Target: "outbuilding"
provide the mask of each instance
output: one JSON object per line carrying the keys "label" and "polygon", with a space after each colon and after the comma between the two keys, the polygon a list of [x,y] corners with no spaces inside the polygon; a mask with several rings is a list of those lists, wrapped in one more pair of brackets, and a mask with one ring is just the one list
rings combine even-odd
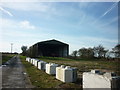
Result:
{"label": "outbuilding", "polygon": [[39,42],[30,47],[28,51],[29,55],[35,57],[41,56],[54,57],[67,57],[69,53],[69,45],[67,44],[54,39],[52,40],[50,40]]}

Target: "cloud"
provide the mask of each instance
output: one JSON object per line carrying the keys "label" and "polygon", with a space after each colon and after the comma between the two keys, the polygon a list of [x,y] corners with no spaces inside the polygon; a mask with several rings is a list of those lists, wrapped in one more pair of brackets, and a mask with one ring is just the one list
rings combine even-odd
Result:
{"label": "cloud", "polygon": [[[77,50],[83,47],[91,47],[96,46],[100,44],[101,44],[106,47],[109,48],[115,47],[114,46],[117,42],[117,40],[115,39],[100,38],[96,37],[86,36],[73,36],[57,33],[52,32],[53,33],[48,33],[50,32],[50,31],[51,30],[46,28],[46,30],[44,29],[43,28],[41,32],[39,29],[39,33],[37,32],[32,32],[31,34],[31,30],[29,33],[29,31],[25,32],[26,29],[25,30],[21,30],[20,25],[21,25],[25,26],[21,28],[26,28],[27,24],[28,25],[31,26],[30,22],[26,20],[24,21],[19,22],[11,20],[10,20],[4,19],[6,20],[2,20],[7,22],[3,24],[5,24],[10,27],[3,28],[5,29],[3,29],[4,31],[2,35],[4,37],[2,38],[3,42],[2,40],[3,45],[1,45],[6,47],[0,48],[1,51],[9,51],[10,43],[13,42],[14,44],[14,49],[19,49],[19,50],[13,50],[16,51],[21,52],[20,49],[20,47],[24,44],[25,45],[30,46],[36,43],[37,42],[39,42],[43,40],[44,42],[44,40],[53,39],[53,38],[65,42],[69,44],[70,46],[70,54],[73,50]],[[7,24],[9,24],[11,25],[7,25]],[[47,33],[45,32],[49,32]],[[9,41],[8,39],[9,37]],[[5,25],[4,26],[5,27]]]}
{"label": "cloud", "polygon": [[79,5],[80,9],[87,8],[90,3],[91,2],[80,2]]}
{"label": "cloud", "polygon": [[99,37],[101,38],[97,37],[86,36],[84,37],[80,37],[84,39],[84,40],[91,41],[89,40],[96,42],[102,42],[100,43],[105,42],[111,43],[115,43],[119,42],[115,39],[116,40],[112,39],[110,39]]}
{"label": "cloud", "polygon": [[[82,37],[70,37],[72,38],[68,37],[69,38],[71,39],[69,43],[70,45],[70,49],[71,47],[70,52],[72,52],[72,51],[77,49],[77,50],[83,47],[88,47],[86,48],[91,47],[98,46],[100,43],[102,45],[107,49],[111,50],[118,42],[118,40],[116,39],[111,39],[100,37],[85,36],[80,36]],[[75,42],[75,41],[79,41],[80,42]]]}
{"label": "cloud", "polygon": [[21,21],[20,23],[20,27],[28,29],[35,29],[35,26],[31,25],[29,21],[25,20],[26,21]]}
{"label": "cloud", "polygon": [[104,17],[104,16],[110,12],[113,8],[115,8],[116,5],[117,7],[118,2],[115,2],[111,7],[107,9],[107,10],[100,18]]}
{"label": "cloud", "polygon": [[6,10],[1,7],[0,6],[0,10],[5,13],[9,15],[9,16],[13,16],[13,14]]}
{"label": "cloud", "polygon": [[0,23],[0,27],[1,25],[2,29],[6,29],[4,30],[13,28],[17,30],[17,28],[21,28],[26,30],[29,29],[33,29],[37,28],[28,21],[29,20],[19,21],[15,21],[11,19],[0,18],[0,21],[3,23]]}
{"label": "cloud", "polygon": [[2,7],[9,8],[15,10],[28,11],[38,11],[45,12],[49,10],[50,9],[50,5],[46,3],[41,3],[43,2],[39,3],[35,2],[34,1],[32,2],[8,2],[10,3],[6,2],[4,4],[4,1],[1,5]]}
{"label": "cloud", "polygon": [[73,50],[77,50],[83,47],[90,47],[99,46],[97,45],[101,44],[107,49],[111,50],[111,48],[113,48],[118,42],[117,38],[112,39],[100,37],[95,36],[97,37],[93,36],[84,36],[86,35],[82,36],[74,36],[59,34],[58,33],[56,34],[50,35],[45,38],[49,38],[47,37],[51,38],[52,38],[52,37],[58,40],[68,43],[70,48],[70,54]]}
{"label": "cloud", "polygon": [[[21,44],[30,43],[30,46],[38,41],[42,41],[40,40],[51,38],[55,38],[59,40],[60,38],[60,41],[63,40],[66,42],[67,41],[70,46],[71,50],[76,49],[78,49],[84,46],[86,47],[90,45],[92,46],[97,45],[103,43],[103,45],[107,43],[108,46],[108,44],[112,46],[113,46],[114,43],[116,43],[116,40],[114,40],[103,38],[91,37],[83,36],[85,37],[80,37],[82,34],[78,36],[77,35],[73,35],[73,37],[69,35],[68,34],[70,33],[68,32],[67,36],[68,35],[67,37],[65,33],[63,34],[65,35],[61,35],[53,31],[58,31],[54,28],[50,31],[51,28],[47,28],[46,32],[45,33],[45,29],[39,30],[41,29],[37,29],[40,31],[35,30],[37,31],[32,30],[28,31],[30,29],[34,29],[36,28],[32,23],[27,20],[21,21],[17,21],[11,20],[5,19],[7,20],[2,20],[5,21],[4,26],[5,29],[3,29],[5,33],[5,38],[10,38],[10,39],[15,41],[16,44],[17,42],[19,47],[20,46],[19,43]],[[47,4],[42,4],[44,3],[39,4],[29,3],[25,3],[22,7],[22,3],[14,3],[13,6],[6,6],[8,5],[4,6],[8,8],[10,7],[11,9],[18,10],[28,11],[32,12],[33,11],[40,11],[44,12],[48,11],[51,12],[49,7],[51,7],[50,5],[48,8]],[[74,8],[72,14],[80,16],[80,20],[78,20],[80,24],[85,22],[91,23],[92,19],[96,19],[97,18],[92,18],[89,14],[88,16],[90,17],[85,17],[86,13],[85,13],[81,11],[74,11]],[[75,25],[76,23],[75,24],[66,22],[63,21],[62,23],[60,22],[61,18],[60,19],[57,17],[58,22],[62,24],[58,26],[62,26],[64,23],[64,25],[69,27],[73,26],[71,24]],[[82,27],[82,25],[77,25],[77,29],[78,27],[80,31],[80,27]],[[84,29],[81,29],[81,33],[84,33]],[[66,16],[70,13],[67,11],[65,11],[64,12],[68,13]],[[99,32],[103,31],[102,32],[106,31],[105,29],[103,30],[103,29]],[[57,8],[58,11],[55,12],[60,12],[59,8],[58,10]],[[59,27],[56,29],[60,30]],[[76,30],[76,28],[75,28],[72,30]],[[59,32],[60,34],[62,31],[62,30]],[[16,31],[21,31],[19,32],[14,32]],[[82,6],[85,7],[86,7],[86,5]],[[62,12],[64,11],[63,10],[60,11]],[[55,17],[53,16],[53,18],[57,18]],[[114,35],[112,34],[108,33],[111,35]],[[65,9],[64,6],[63,9]],[[60,14],[62,14],[61,13],[57,13]],[[85,28],[87,26],[86,24]],[[72,28],[70,29],[71,30],[73,29]],[[24,41],[24,42],[22,41],[23,39]],[[22,30],[20,29],[23,28]],[[47,31],[47,35],[46,33]],[[112,31],[111,33],[113,33]],[[74,34],[73,32],[72,34]],[[19,40],[18,38],[19,36]],[[3,39],[5,40],[7,39]],[[18,5],[20,6],[17,6]],[[35,6],[32,6],[33,5]],[[40,5],[42,6],[39,6]],[[61,7],[60,8],[61,10]],[[70,11],[71,13],[71,10]],[[81,13],[78,13],[79,12]],[[77,18],[76,19],[77,21]],[[65,25],[66,24],[68,25]],[[94,26],[95,28],[95,25]]]}
{"label": "cloud", "polygon": [[[110,24],[117,23],[118,23],[118,19],[120,19],[118,17],[115,17],[111,19],[107,21],[109,22],[99,24],[98,28],[99,27],[104,27],[109,26],[110,28]],[[117,25],[118,24],[116,24],[115,28],[118,28]]]}
{"label": "cloud", "polygon": [[99,20],[105,16],[110,12],[117,6],[118,2],[115,2],[112,6],[105,11],[99,18],[92,22],[94,23],[91,24],[94,24],[99,21]]}

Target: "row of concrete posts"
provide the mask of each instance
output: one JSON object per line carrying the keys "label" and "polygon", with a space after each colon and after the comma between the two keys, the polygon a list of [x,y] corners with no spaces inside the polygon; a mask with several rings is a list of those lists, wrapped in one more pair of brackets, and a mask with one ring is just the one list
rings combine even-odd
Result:
{"label": "row of concrete posts", "polygon": [[30,57],[26,58],[26,61],[30,62],[32,64],[37,67],[37,68],[46,72],[47,74],[54,75],[57,77],[55,78],[63,82],[76,82],[77,78],[77,68],[72,67],[68,66],[60,65],[53,63],[48,63],[44,61],[32,58],[28,58]]}
{"label": "row of concrete posts", "polygon": [[[114,73],[110,72],[102,72],[98,70],[91,70],[91,72],[84,72],[82,76],[83,77],[82,79],[83,89],[87,89],[88,90],[88,88],[110,88],[108,89],[119,88],[120,90],[120,76],[116,76]],[[31,63],[39,69],[42,70],[44,70],[47,74],[54,75],[57,77],[55,78],[63,82],[76,82],[77,78],[77,68],[68,66],[60,65],[53,63],[48,63],[41,60],[36,59],[32,58],[26,58],[26,62],[27,61]]]}

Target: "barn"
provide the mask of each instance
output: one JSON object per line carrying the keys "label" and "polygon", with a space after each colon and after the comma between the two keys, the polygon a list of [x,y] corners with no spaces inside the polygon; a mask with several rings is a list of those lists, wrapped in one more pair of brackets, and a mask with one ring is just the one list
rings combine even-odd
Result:
{"label": "barn", "polygon": [[28,49],[29,56],[36,57],[40,56],[55,57],[67,57],[69,53],[69,45],[60,41],[53,39],[54,40],[50,40],[39,42],[35,44]]}

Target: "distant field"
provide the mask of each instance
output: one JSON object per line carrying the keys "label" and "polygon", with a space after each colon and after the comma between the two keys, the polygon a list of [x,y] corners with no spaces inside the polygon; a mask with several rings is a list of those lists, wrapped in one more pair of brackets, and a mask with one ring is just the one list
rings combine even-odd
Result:
{"label": "distant field", "polygon": [[33,65],[26,61],[25,62],[26,57],[24,56],[20,56],[22,63],[25,67],[26,68],[26,72],[28,73],[31,83],[32,81],[32,85],[33,85],[37,88],[56,88],[60,87],[65,88],[80,88],[82,87],[78,84],[72,83],[64,83],[56,79],[55,76],[49,75],[44,72],[44,71],[37,69],[37,67],[33,66]]}
{"label": "distant field", "polygon": [[13,54],[2,54],[2,64],[3,64],[9,60],[15,55]]}
{"label": "distant field", "polygon": [[64,58],[54,57],[41,57],[37,59],[39,59],[43,60],[43,61],[55,63],[60,64],[69,65],[75,67],[77,67],[79,71],[79,73],[82,73],[86,71],[90,71],[92,69],[99,69],[104,71],[105,70],[109,71],[113,71],[117,73],[119,76],[120,74],[120,60],[118,61],[109,60],[108,62],[108,60],[98,59],[76,59],[78,60]]}

